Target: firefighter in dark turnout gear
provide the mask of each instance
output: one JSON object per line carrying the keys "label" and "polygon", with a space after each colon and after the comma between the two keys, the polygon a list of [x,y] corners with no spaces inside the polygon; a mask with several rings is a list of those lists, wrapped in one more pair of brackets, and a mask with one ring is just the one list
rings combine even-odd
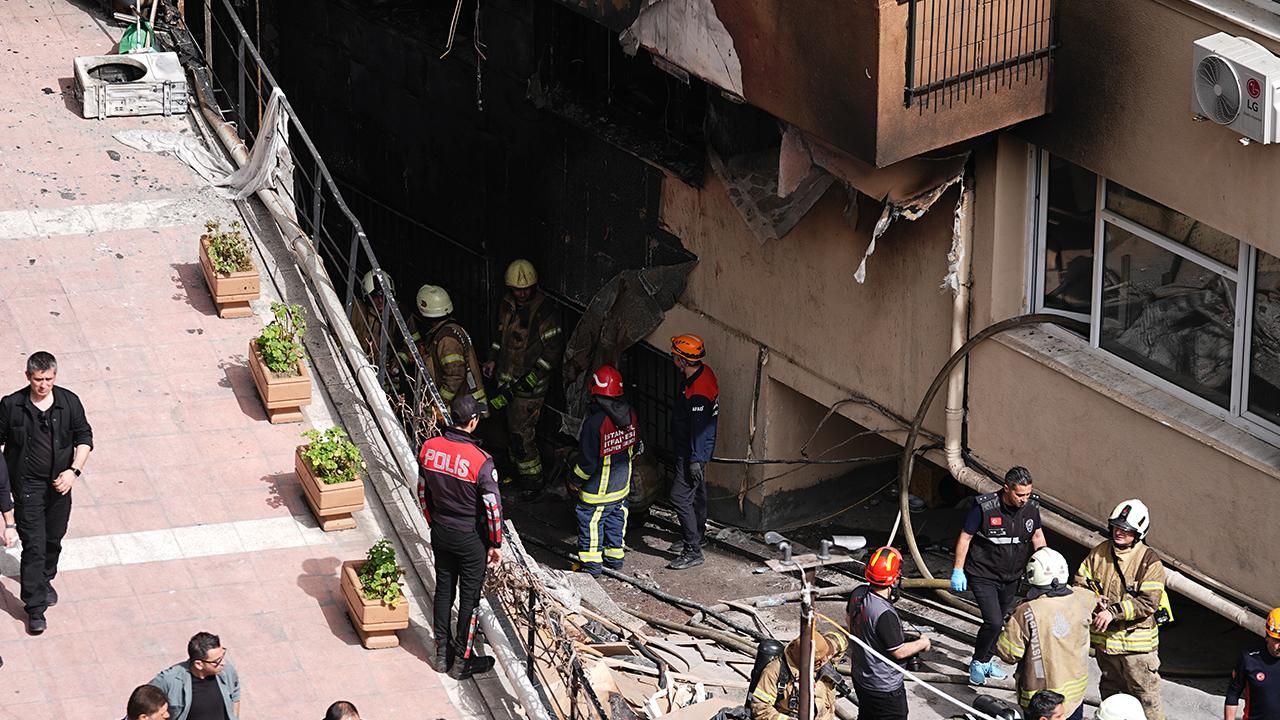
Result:
{"label": "firefighter in dark turnout gear", "polygon": [[418,314],[411,324],[412,340],[417,343],[428,370],[443,400],[449,404],[458,394],[470,394],[481,408],[481,418],[488,417],[488,404],[479,362],[468,333],[452,315],[454,307],[449,294],[441,286],[425,285],[419,290],[416,300]]}
{"label": "firefighter in dark turnout gear", "polygon": [[[455,425],[423,443],[419,456],[419,499],[424,515],[431,527],[431,543],[435,558],[436,584],[433,625],[436,647],[436,668],[458,679],[491,670],[494,658],[478,656],[475,650],[476,606],[479,600],[487,565],[499,563],[502,538],[502,508],[497,476],[492,457],[480,448],[479,442],[472,434],[478,425],[480,408],[471,395],[459,395],[450,406]],[[456,633],[450,634],[450,613],[456,595],[458,599]]]}
{"label": "firefighter in dark turnout gear", "polygon": [[616,368],[606,364],[593,373],[590,390],[593,400],[580,432],[580,457],[574,468],[575,482],[580,494],[576,509],[579,532],[579,560],[582,571],[599,576],[602,565],[615,569],[622,568],[624,560],[624,537],[626,530],[633,461],[638,449],[638,421],[636,413],[625,399],[622,377]]}
{"label": "firefighter in dark turnout gear", "polygon": [[671,434],[676,461],[671,500],[680,522],[682,537],[671,549],[680,552],[679,557],[669,564],[668,568],[680,570],[703,564],[702,547],[705,543],[705,532],[707,516],[707,497],[704,472],[715,448],[718,418],[718,383],[715,373],[704,363],[705,351],[703,341],[696,335],[683,335],[672,338],[672,360],[681,374],[672,413]]}
{"label": "firefighter in dark turnout gear", "polygon": [[974,653],[970,666],[970,682],[982,686],[988,677],[1000,679],[1008,676],[993,660],[996,641],[1013,606],[1017,589],[1031,553],[1046,545],[1040,517],[1038,497],[1032,491],[1032,476],[1025,467],[1013,467],[1005,476],[1002,491],[978,496],[956,543],[955,563],[951,578],[951,588],[958,593],[971,588],[980,609],[983,622],[977,634]]}
{"label": "firefighter in dark turnout gear", "polygon": [[501,303],[496,331],[488,360],[483,367],[485,378],[494,377],[498,386],[489,404],[493,410],[505,410],[510,458],[519,477],[520,485],[530,499],[542,491],[544,481],[541,457],[535,441],[539,417],[555,366],[559,364],[563,350],[562,324],[555,303],[537,288],[537,272],[529,261],[518,258],[508,266],[505,277],[508,291]]}

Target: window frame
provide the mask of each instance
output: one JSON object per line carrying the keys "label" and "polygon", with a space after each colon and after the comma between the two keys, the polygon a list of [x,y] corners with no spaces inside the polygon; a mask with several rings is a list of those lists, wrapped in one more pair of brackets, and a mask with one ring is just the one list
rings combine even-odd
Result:
{"label": "window frame", "polygon": [[[1107,179],[1098,174],[1095,199],[1093,272],[1090,313],[1086,315],[1044,306],[1047,235],[1049,151],[1033,147],[1029,159],[1029,222],[1031,255],[1028,265],[1031,276],[1028,280],[1029,297],[1026,305],[1031,311],[1062,316],[1089,323],[1087,343],[1091,351],[1127,372],[1193,406],[1273,445],[1280,446],[1280,425],[1250,411],[1248,405],[1254,308],[1253,303],[1256,284],[1257,248],[1238,238],[1237,268],[1232,268],[1194,249],[1151,230],[1107,208],[1106,197]],[[1103,279],[1105,267],[1105,231],[1109,224],[1235,283],[1231,386],[1228,407],[1223,407],[1108,350],[1101,345]]]}

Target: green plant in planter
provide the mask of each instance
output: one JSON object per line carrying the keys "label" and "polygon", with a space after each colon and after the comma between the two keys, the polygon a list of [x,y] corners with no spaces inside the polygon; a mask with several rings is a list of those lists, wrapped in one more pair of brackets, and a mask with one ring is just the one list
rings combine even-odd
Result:
{"label": "green plant in planter", "polygon": [[237,221],[233,222],[228,230],[222,230],[219,222],[211,220],[205,223],[205,236],[208,240],[207,251],[210,263],[217,274],[222,275],[252,270],[253,266],[249,245],[247,240],[241,231],[241,224]]}
{"label": "green plant in planter", "polygon": [[303,432],[303,436],[310,440],[309,444],[303,447],[301,453],[318,479],[325,484],[335,484],[355,480],[360,472],[366,465],[359,450],[340,427],[333,426],[324,431],[310,430]]}
{"label": "green plant in planter", "polygon": [[304,356],[303,346],[301,341],[306,327],[300,306],[274,302],[271,307],[275,319],[265,326],[256,341],[256,346],[266,366],[275,373],[293,373],[296,369],[297,364]]}
{"label": "green plant in planter", "polygon": [[399,582],[405,572],[398,566],[394,547],[389,539],[384,538],[375,543],[368,551],[365,562],[360,568],[357,574],[361,587],[362,595],[369,600],[380,599],[393,609],[404,594]]}

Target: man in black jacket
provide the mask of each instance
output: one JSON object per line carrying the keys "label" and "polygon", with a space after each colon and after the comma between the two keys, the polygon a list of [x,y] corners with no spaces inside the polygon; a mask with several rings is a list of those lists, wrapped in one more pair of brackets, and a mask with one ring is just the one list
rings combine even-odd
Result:
{"label": "man in black jacket", "polygon": [[[27,386],[0,399],[0,437],[6,468],[12,483],[18,534],[22,542],[21,571],[21,597],[28,615],[27,626],[29,634],[41,634],[47,627],[44,609],[57,603],[59,597],[50,584],[57,572],[57,565],[71,510],[71,490],[82,471],[93,446],[92,431],[79,398],[69,390],[55,386],[57,364],[53,354],[42,351],[31,354],[26,363]],[[6,542],[12,526],[11,517],[6,513]]]}

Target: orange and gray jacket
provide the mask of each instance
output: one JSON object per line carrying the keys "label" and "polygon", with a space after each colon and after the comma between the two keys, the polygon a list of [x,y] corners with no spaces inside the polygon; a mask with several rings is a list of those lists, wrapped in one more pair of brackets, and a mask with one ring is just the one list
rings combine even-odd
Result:
{"label": "orange and gray jacket", "polygon": [[1165,592],[1166,572],[1156,552],[1139,540],[1127,549],[1115,549],[1109,539],[1093,548],[1081,564],[1073,581],[1074,585],[1087,588],[1104,597],[1115,618],[1104,632],[1091,632],[1092,645],[1100,652],[1107,654],[1135,654],[1155,651],[1158,646],[1158,628],[1155,616]]}
{"label": "orange and gray jacket", "polygon": [[[546,394],[553,368],[560,362],[564,342],[562,324],[554,302],[540,291],[536,291],[527,303],[519,304],[509,292],[503,299],[499,311],[495,339],[490,349],[489,360],[496,362],[496,378],[499,386],[511,387],[517,396],[540,397]],[[519,381],[532,374],[534,381],[532,391]]]}
{"label": "orange and gray jacket", "polygon": [[581,486],[579,496],[583,503],[594,505],[609,504],[624,501],[630,493],[633,464],[638,438],[638,421],[636,413],[623,398],[598,397],[591,405],[591,412],[580,430],[580,457],[574,468],[575,475]]}
{"label": "orange and gray jacket", "polygon": [[693,463],[708,463],[712,457],[716,441],[719,409],[718,402],[719,390],[716,375],[709,366],[702,364],[691,377],[681,378],[673,404],[671,427],[671,439],[675,456]]}

